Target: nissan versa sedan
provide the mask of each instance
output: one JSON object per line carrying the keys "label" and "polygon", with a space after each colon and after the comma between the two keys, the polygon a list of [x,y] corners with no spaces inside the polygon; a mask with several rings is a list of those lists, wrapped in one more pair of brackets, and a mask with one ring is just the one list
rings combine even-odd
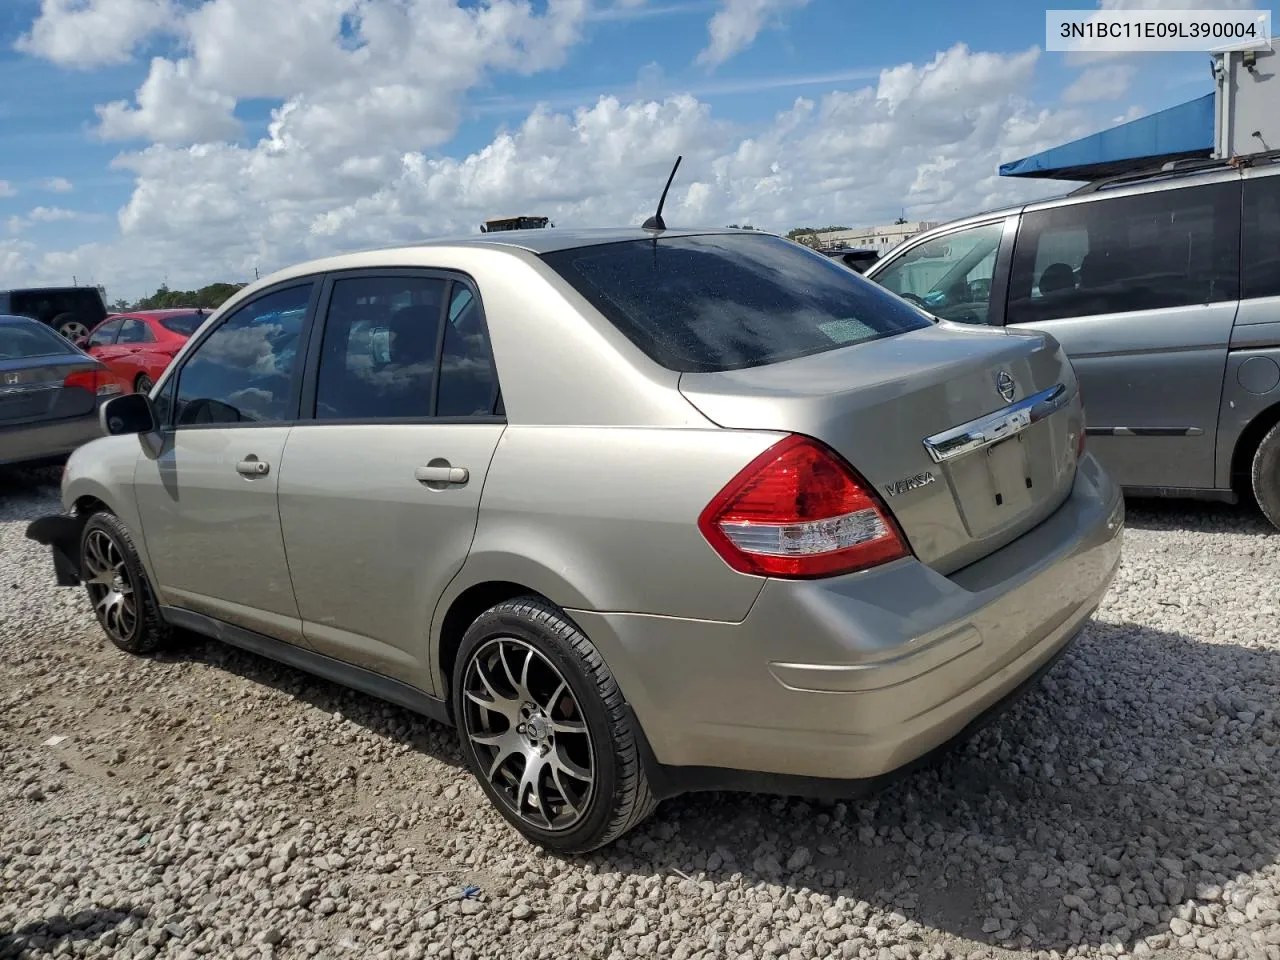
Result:
{"label": "nissan versa sedan", "polygon": [[740,231],[635,229],[514,231],[336,257],[289,268],[240,292],[199,328],[150,392],[113,399],[102,411],[105,436],[73,454],[62,481],[64,513],[35,520],[27,535],[50,546],[59,584],[83,584],[106,635],[126,652],[152,652],[180,629],[227,641],[456,725],[464,756],[491,802],[528,839],[564,853],[598,848],[629,831],[664,797],[701,788],[849,796],[966,733],[1043,671],[1079,632],[1107,590],[1119,560],[1124,514],[1120,494],[1085,448],[1083,409],[1073,369],[1051,336],[942,323],[828,258],[775,236]]}

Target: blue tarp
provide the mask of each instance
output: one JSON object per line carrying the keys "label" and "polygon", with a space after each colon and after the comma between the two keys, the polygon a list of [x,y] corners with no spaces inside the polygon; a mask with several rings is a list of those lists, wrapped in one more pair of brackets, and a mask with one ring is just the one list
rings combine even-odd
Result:
{"label": "blue tarp", "polygon": [[1093,180],[1148,168],[1167,161],[1210,156],[1214,148],[1215,128],[1215,97],[1212,93],[1199,98],[1016,161],[1002,164],[999,169],[1000,176],[1033,177],[1072,180]]}

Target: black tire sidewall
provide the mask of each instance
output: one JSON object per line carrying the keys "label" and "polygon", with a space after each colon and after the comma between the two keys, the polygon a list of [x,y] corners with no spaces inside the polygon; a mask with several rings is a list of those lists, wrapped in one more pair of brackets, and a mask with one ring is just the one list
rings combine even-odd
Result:
{"label": "black tire sidewall", "polygon": [[1251,485],[1254,496],[1265,517],[1276,527],[1280,529],[1280,424],[1277,424],[1264,436],[1254,456],[1251,474]]}
{"label": "black tire sidewall", "polygon": [[[613,732],[599,692],[578,654],[544,622],[517,612],[508,604],[478,617],[465,634],[455,661],[452,682],[455,718],[460,744],[468,766],[493,804],[506,819],[528,838],[550,849],[576,851],[593,847],[610,825],[619,800],[619,766]],[[543,830],[517,817],[489,783],[467,734],[461,695],[466,669],[475,654],[487,641],[502,636],[509,636],[529,643],[550,660],[568,683],[586,719],[592,747],[596,778],[588,815],[570,830],[555,832]],[[585,636],[567,618],[560,615],[559,620],[585,640]]]}
{"label": "black tire sidewall", "polygon": [[134,630],[122,643],[108,631],[95,610],[95,618],[109,639],[117,646],[129,652],[138,653],[151,652],[155,638],[147,636],[152,626],[150,585],[127,530],[118,518],[108,512],[100,512],[93,515],[85,524],[80,540],[81,558],[85,556],[85,546],[91,533],[96,530],[105,533],[120,551],[131,579],[135,595],[136,616]]}
{"label": "black tire sidewall", "polygon": [[148,393],[154,384],[150,377],[145,374],[141,374],[135,379],[134,388],[137,393]]}

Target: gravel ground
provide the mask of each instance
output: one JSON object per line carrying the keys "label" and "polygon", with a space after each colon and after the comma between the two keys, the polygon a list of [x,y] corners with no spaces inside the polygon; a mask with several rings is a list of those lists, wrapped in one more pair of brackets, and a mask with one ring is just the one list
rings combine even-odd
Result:
{"label": "gravel ground", "polygon": [[[405,712],[249,655],[197,639],[158,659],[134,659],[116,651],[100,636],[80,591],[54,588],[49,561],[21,535],[27,519],[56,507],[56,472],[0,479],[0,956],[173,957],[731,958],[1073,956],[1280,957],[1280,541],[1252,511],[1212,506],[1131,503],[1124,567],[1096,623],[1036,692],[955,754],[867,801],[826,804],[737,795],[704,795],[668,801],[646,825],[611,849],[578,860],[549,856],[521,841],[492,810],[463,768],[450,731]],[[464,885],[480,888],[475,899],[458,899]]]}

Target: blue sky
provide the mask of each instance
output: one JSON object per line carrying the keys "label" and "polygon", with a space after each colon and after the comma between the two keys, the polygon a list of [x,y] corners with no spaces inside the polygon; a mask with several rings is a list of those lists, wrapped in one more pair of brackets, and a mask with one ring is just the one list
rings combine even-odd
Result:
{"label": "blue sky", "polygon": [[[361,67],[335,87],[323,72],[280,78],[278,64],[246,63],[252,83],[235,76],[237,50],[213,21],[181,20],[185,13],[238,0],[183,0],[162,29],[103,32],[101,23],[118,25],[166,0],[45,0],[45,9],[87,3],[106,19],[96,25],[48,15],[41,44],[18,43],[42,14],[42,0],[8,0],[0,9],[0,182],[0,262],[5,286],[81,269],[127,297],[148,291],[167,274],[171,283],[222,280],[256,266],[271,270],[300,255],[380,240],[377,210],[386,215],[385,241],[477,220],[483,204],[545,199],[559,219],[582,222],[635,215],[607,184],[569,198],[577,178],[570,163],[538,140],[559,167],[559,185],[530,184],[511,159],[502,164],[503,189],[476,177],[503,132],[521,132],[538,103],[573,127],[576,110],[591,110],[605,94],[635,111],[608,121],[638,137],[640,106],[690,94],[698,108],[678,107],[681,136],[707,148],[691,172],[689,208],[784,230],[803,219],[876,223],[891,206],[928,218],[963,214],[965,203],[1000,198],[1004,183],[974,188],[1029,135],[1026,125],[1041,124],[1050,146],[1054,133],[1077,135],[1211,91],[1207,55],[1150,54],[1100,68],[1121,70],[1114,91],[1081,97],[1066,93],[1095,65],[1069,63],[1064,54],[1038,52],[1031,67],[1012,58],[1044,46],[1044,8],[1014,0],[963,4],[917,0],[893,4],[830,0],[764,0],[777,8],[754,37],[720,63],[699,62],[712,17],[735,0],[568,0],[571,37],[525,33],[504,47],[491,40],[449,66],[449,52],[380,54],[403,59],[406,72],[436,71],[418,81],[430,102],[379,116],[378,126],[344,144],[298,138],[298,167],[272,169],[288,185],[257,198],[242,179],[272,163],[259,147],[274,113],[291,100],[311,109],[331,98],[334,114],[401,66],[393,61]],[[970,130],[941,143],[909,125],[946,126],[938,102],[950,92],[918,84],[922,114],[883,98],[882,72],[911,65],[917,72],[957,45],[954,114],[976,113],[991,98],[1005,98],[1022,131],[984,138]],[[628,149],[647,160],[631,171],[592,116],[571,137],[600,179],[606,155],[620,179],[650,193],[648,147],[638,140]],[[381,170],[400,191],[412,172],[416,198],[447,173],[476,194],[455,215],[435,200],[418,208],[377,181]],[[824,153],[822,170],[788,150],[785,116],[799,97],[833,118],[806,121],[803,143]],[[871,185],[909,163],[921,168],[914,180],[867,194],[841,187],[827,204],[814,185],[837,176],[844,155],[847,173]],[[165,78],[166,103],[152,114],[132,107],[157,58],[189,64],[191,77]],[[333,43],[348,48],[362,44],[359,23],[341,18],[342,0],[295,0],[332,21]],[[302,37],[281,26],[276,58],[323,57],[324,30]],[[839,127],[838,97],[862,90],[889,104],[882,118],[859,114]],[[213,107],[192,110],[190,130],[167,130],[192,97],[221,97],[232,106],[220,121]],[[743,146],[767,141],[778,147],[783,173],[761,158],[746,162]],[[96,107],[117,101],[131,117],[105,136]],[[345,160],[362,165],[364,180],[325,184],[324,173]],[[873,142],[887,139],[893,149],[859,151],[857,125],[875,120]],[[976,58],[984,53],[1010,58],[1008,81]],[[531,170],[543,166],[524,141],[513,149]],[[261,225],[262,203],[279,211],[277,233]],[[279,197],[306,182],[306,196],[288,206]],[[537,0],[530,24],[549,16],[547,0]],[[115,158],[144,152],[146,158],[122,169]],[[103,63],[76,68],[84,50]],[[453,0],[412,0],[433,10]]]}

